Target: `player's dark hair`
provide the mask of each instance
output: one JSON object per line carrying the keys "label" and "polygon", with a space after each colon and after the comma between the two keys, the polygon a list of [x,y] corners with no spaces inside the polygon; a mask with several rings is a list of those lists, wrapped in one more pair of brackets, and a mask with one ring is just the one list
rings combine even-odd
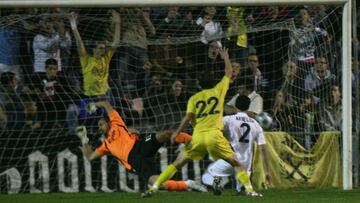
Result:
{"label": "player's dark hair", "polygon": [[58,66],[58,63],[56,59],[50,58],[46,60],[45,63],[45,68],[47,68],[51,65],[55,65]]}
{"label": "player's dark hair", "polygon": [[201,75],[201,76],[199,80],[199,85],[200,85],[202,89],[210,89],[214,87],[216,83],[215,82],[214,75],[212,73],[208,72],[203,72]]}
{"label": "player's dark hair", "polygon": [[249,97],[245,95],[239,95],[237,99],[236,100],[236,105],[235,103],[236,108],[237,108],[242,111],[245,111],[249,109],[250,103],[251,101]]}

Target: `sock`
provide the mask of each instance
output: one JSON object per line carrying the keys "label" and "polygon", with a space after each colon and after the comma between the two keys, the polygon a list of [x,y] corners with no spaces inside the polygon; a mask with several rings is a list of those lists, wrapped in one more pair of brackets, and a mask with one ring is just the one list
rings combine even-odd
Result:
{"label": "sock", "polygon": [[172,164],[168,166],[160,175],[156,180],[154,184],[155,187],[158,187],[167,180],[171,179],[175,174],[177,171],[176,167]]}
{"label": "sock", "polygon": [[241,171],[236,174],[236,178],[242,183],[246,190],[246,192],[253,192],[253,188],[249,177],[246,171]]}
{"label": "sock", "polygon": [[178,181],[172,180],[168,180],[164,182],[165,188],[166,190],[171,191],[180,191],[185,190],[189,187],[188,186],[185,182],[186,181]]}
{"label": "sock", "polygon": [[176,140],[175,138],[176,143],[185,143],[190,140],[191,140],[192,136],[186,133],[182,132],[176,137]]}

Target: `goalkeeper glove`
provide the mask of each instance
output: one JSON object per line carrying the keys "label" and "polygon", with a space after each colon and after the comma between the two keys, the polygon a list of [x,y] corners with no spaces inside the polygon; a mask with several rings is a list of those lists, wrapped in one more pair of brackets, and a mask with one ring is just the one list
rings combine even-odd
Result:
{"label": "goalkeeper glove", "polygon": [[96,103],[91,102],[93,103],[89,103],[86,107],[87,112],[90,114],[92,114],[96,112],[97,108],[95,104]]}
{"label": "goalkeeper glove", "polygon": [[89,140],[87,136],[87,131],[85,126],[78,126],[76,129],[76,134],[80,140],[82,144],[82,145],[87,144],[88,144]]}

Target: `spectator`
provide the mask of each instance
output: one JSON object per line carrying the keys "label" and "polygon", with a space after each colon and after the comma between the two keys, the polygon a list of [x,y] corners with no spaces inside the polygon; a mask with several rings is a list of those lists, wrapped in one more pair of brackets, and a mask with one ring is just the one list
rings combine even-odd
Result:
{"label": "spectator", "polygon": [[197,25],[196,21],[197,11],[199,9],[192,7],[184,7],[186,8],[182,8],[183,12],[184,20],[183,26],[181,32],[182,36],[198,36],[201,34],[202,30],[202,28]]}
{"label": "spectator", "polygon": [[244,66],[245,64],[246,59],[248,55],[248,46],[247,29],[246,20],[245,20],[247,13],[246,9],[243,7],[236,7],[231,6],[227,7],[227,18],[228,22],[227,33],[232,35],[231,36],[227,38],[230,49],[232,51],[231,56],[236,59],[240,61],[241,65]]}
{"label": "spectator", "polygon": [[14,104],[12,101],[14,96],[16,95],[15,92],[17,81],[15,77],[15,73],[11,72],[6,72],[1,75],[0,76],[0,83],[1,81],[0,90],[0,119],[1,123],[0,127],[1,129],[5,129],[7,124],[7,117],[6,106],[13,103]]}
{"label": "spectator", "polygon": [[[87,104],[91,102],[95,102],[101,100],[111,100],[111,92],[109,88],[109,80],[108,82],[110,67],[110,62],[112,58],[114,53],[120,42],[120,14],[114,10],[111,10],[112,18],[111,22],[114,26],[114,30],[112,35],[113,41],[110,45],[110,47],[106,47],[106,43],[103,41],[97,41],[92,44],[92,55],[88,54],[77,27],[77,15],[73,12],[70,17],[70,22],[73,33],[75,38],[80,59],[80,63],[83,76],[83,93],[84,97],[80,100],[79,109],[79,119],[81,124],[88,125],[95,125],[96,121],[94,117],[87,113],[86,108]],[[74,109],[69,112],[74,112],[74,115],[70,116],[74,117],[77,111],[78,110]],[[98,115],[104,113],[102,110]],[[77,126],[71,126],[72,129]]]}
{"label": "spectator", "polygon": [[282,85],[281,86],[281,90],[286,96],[285,100],[291,105],[296,105],[300,102],[299,101],[303,96],[304,92],[303,87],[303,83],[304,81],[300,74],[298,70],[300,68],[294,62],[290,61],[288,61],[282,66],[283,80],[284,81]]}
{"label": "spectator", "polygon": [[58,67],[58,71],[62,70],[60,50],[69,50],[71,46],[71,40],[70,35],[67,31],[66,33],[64,23],[62,20],[57,21],[48,17],[47,17],[40,21],[40,29],[41,33],[37,34],[34,38],[33,44],[34,58],[34,72],[45,72],[45,61],[50,58],[53,58],[57,60],[59,64]]}
{"label": "spectator", "polygon": [[238,60],[231,59],[231,64],[233,68],[233,72],[232,77],[230,81],[230,86],[228,91],[228,95],[235,95],[237,92],[237,86],[242,82],[242,78],[239,77],[241,70],[241,65]]}
{"label": "spectator", "polygon": [[280,90],[276,91],[275,100],[271,113],[273,117],[273,130],[282,131],[288,132],[292,130],[291,127],[293,123],[293,121],[291,113],[291,108],[289,104],[286,99],[287,98],[285,94]]}
{"label": "spectator", "polygon": [[[275,92],[280,86],[282,81],[277,77],[281,74],[281,70],[279,67],[283,66],[285,56],[288,56],[289,50],[289,30],[285,29],[276,29],[279,23],[283,21],[283,19],[280,19],[280,8],[276,6],[268,6],[263,9],[261,15],[257,20],[256,24],[261,24],[266,22],[266,24],[271,23],[274,27],[273,29],[267,29],[263,30],[259,29],[259,31],[249,34],[251,37],[251,45],[255,48],[258,59],[261,63],[260,68],[262,73],[262,77],[267,80],[262,81],[267,83],[265,84],[261,84],[260,87],[264,89],[260,90],[255,90],[259,93],[265,98],[269,98],[273,96]],[[264,106],[265,109],[270,109],[272,106],[272,104],[266,100]]]}
{"label": "spectator", "polygon": [[104,42],[96,42],[93,48],[91,57],[87,52],[77,27],[76,21],[76,17],[74,13],[71,16],[70,21],[74,36],[76,40],[82,69],[83,77],[84,95],[87,97],[94,97],[105,96],[109,89],[108,77],[109,75],[109,67],[110,61],[114,53],[116,48],[120,42],[120,15],[116,11],[112,11],[112,20],[115,25],[115,30],[113,36],[113,41],[110,48],[106,49],[106,46]]}
{"label": "spectator", "polygon": [[171,129],[180,122],[182,117],[183,117],[186,110],[186,107],[187,101],[190,97],[191,96],[187,93],[181,80],[177,79],[176,79],[172,81],[171,88],[170,88],[167,93],[166,97],[167,109],[167,115],[166,113],[167,123],[171,125],[167,127]]}
{"label": "spectator", "polygon": [[35,100],[31,95],[24,94],[19,97],[19,104],[22,106],[18,109],[8,111],[8,120],[7,131],[11,131],[12,135],[20,136],[22,133],[38,129],[42,128],[42,124],[40,120],[36,101]]}
{"label": "spectator", "polygon": [[0,128],[5,128],[7,131],[11,126],[11,129],[15,129],[13,125],[17,120],[17,113],[23,111],[22,98],[21,100],[20,95],[30,92],[27,87],[22,87],[24,86],[19,85],[18,80],[14,72],[4,72],[0,77],[0,119],[4,122],[1,122]]}
{"label": "spectator", "polygon": [[179,56],[184,54],[179,51],[178,51],[177,47],[172,45],[169,39],[166,39],[166,43],[161,45],[153,45],[149,46],[149,58],[152,71],[150,72],[157,72],[180,75],[184,75],[184,71],[186,73],[185,60],[182,56]]}
{"label": "spectator", "polygon": [[207,54],[200,58],[199,56],[197,63],[199,64],[197,67],[196,74],[200,74],[195,77],[198,78],[201,73],[205,72],[209,72],[214,74],[215,80],[220,80],[224,70],[224,64],[219,53],[220,45],[215,41],[213,41],[206,45],[207,50]]}
{"label": "spectator", "polygon": [[166,101],[166,91],[163,77],[160,73],[155,73],[152,77],[151,82],[144,95],[143,95],[145,111],[147,116],[150,120],[150,121],[154,123],[155,121],[156,126],[160,128],[161,129],[165,127],[165,120],[166,122],[165,115],[165,110],[163,107],[164,101]]}
{"label": "spectator", "polygon": [[337,85],[332,85],[329,97],[321,104],[320,105],[319,112],[319,116],[320,130],[323,131],[340,131],[341,129],[342,119],[342,113],[341,96],[340,87]]}
{"label": "spectator", "polygon": [[264,93],[267,87],[268,83],[267,79],[263,77],[261,70],[258,68],[260,67],[259,62],[258,56],[254,53],[252,53],[248,55],[247,63],[247,67],[244,68],[243,77],[251,78],[249,79],[253,80],[253,82],[254,90],[260,94]]}
{"label": "spectator", "polygon": [[254,90],[253,81],[248,79],[246,79],[243,84],[239,85],[238,88],[238,93],[234,96],[232,97],[230,101],[226,103],[225,108],[225,114],[229,115],[230,114],[234,114],[236,109],[234,108],[235,106],[235,102],[238,96],[241,95],[245,95],[249,97],[251,101],[249,109],[246,112],[250,117],[255,118],[255,116],[263,111],[263,98]]}
{"label": "spectator", "polygon": [[303,147],[304,145],[306,149],[310,149],[315,142],[316,138],[315,133],[317,131],[318,127],[318,118],[316,114],[317,110],[316,106],[313,99],[313,94],[310,90],[309,92],[306,92],[304,96],[298,105],[293,107],[291,110],[292,115],[295,115],[291,118],[293,118],[293,124],[292,126],[296,141],[297,140]]}
{"label": "spectator", "polygon": [[15,73],[11,72],[4,72],[0,77],[0,109],[2,109],[2,112],[6,112],[5,107],[12,109],[10,110],[19,109],[20,107],[20,100],[19,95],[23,93],[30,93],[30,90],[25,86],[23,86],[17,82],[19,81],[17,78]]}
{"label": "spectator", "polygon": [[312,91],[314,94],[314,102],[317,104],[320,100],[321,99],[325,97],[326,93],[325,89],[336,80],[336,76],[329,71],[328,63],[326,58],[321,56],[316,59],[316,63],[315,66],[310,73],[306,76],[304,85],[306,91]]}
{"label": "spectator", "polygon": [[238,62],[238,60],[231,60],[231,64],[233,68],[233,73],[231,79],[231,81],[229,82],[234,83],[236,79],[237,79],[240,74],[241,68],[241,63]]}
{"label": "spectator", "polygon": [[[61,64],[61,69],[67,77],[74,77],[74,74],[76,74],[71,66],[71,58],[72,60],[71,53],[71,47],[66,47],[60,46]],[[55,14],[53,15],[63,16],[67,16],[69,12],[69,9],[61,8],[51,8],[51,13]],[[67,29],[65,29],[65,36],[70,39],[71,33],[71,31]]]}
{"label": "spectator", "polygon": [[200,39],[203,44],[208,44],[213,41],[215,41],[218,47],[222,47],[221,39],[223,34],[222,28],[220,22],[218,22],[214,19],[216,12],[216,8],[214,7],[206,7],[205,10],[206,13],[204,14],[203,18],[199,18],[196,22],[198,25],[204,28],[202,33],[201,34]]}
{"label": "spectator", "polygon": [[[135,88],[139,89],[145,86],[146,82],[146,75],[150,66],[148,56],[148,41],[147,39],[148,35],[155,35],[155,28],[150,19],[150,8],[146,7],[142,8],[123,9],[121,12],[123,21],[122,29],[123,28],[122,42],[123,46],[120,47],[120,51],[118,69],[119,71],[117,76],[121,79],[116,82],[120,87],[125,86],[133,86],[131,88]],[[143,91],[139,93],[142,94]]]}
{"label": "spectator", "polygon": [[[20,61],[21,63],[20,57],[21,39],[20,26],[18,21],[14,20],[7,20],[10,22],[5,26],[0,26],[0,75],[5,72],[11,72],[15,73],[18,79],[22,78],[22,72],[20,66]],[[11,9],[7,12],[0,12],[0,16],[5,16],[9,18],[13,14],[17,13]]]}
{"label": "spectator", "polygon": [[296,30],[291,34],[290,39],[290,45],[294,51],[294,57],[302,64],[306,67],[306,64],[310,65],[314,64],[315,61],[316,41],[319,40],[318,37],[325,37],[328,35],[326,31],[319,27],[317,25],[310,16],[306,9],[300,9],[298,15],[298,26]]}
{"label": "spectator", "polygon": [[20,51],[23,75],[23,79],[24,83],[28,83],[31,79],[31,77],[34,72],[34,60],[33,41],[35,37],[38,33],[39,27],[40,29],[40,24],[39,24],[41,16],[38,8],[28,8],[23,11],[22,15],[33,16],[25,19],[22,19],[21,22],[23,24],[24,28],[22,31],[21,44],[21,49]]}
{"label": "spectator", "polygon": [[183,112],[186,110],[186,106],[187,100],[189,96],[185,91],[184,88],[182,81],[178,79],[175,79],[172,83],[170,91],[167,94],[167,104],[171,105],[170,106],[170,110],[173,112]]}
{"label": "spectator", "polygon": [[[44,116],[48,122],[47,123],[49,128],[55,125],[58,127],[64,127],[65,121],[67,120],[68,126],[70,123],[70,126],[74,125],[76,120],[76,115],[69,121],[66,115],[70,113],[68,110],[69,109],[76,109],[74,105],[78,103],[77,93],[75,91],[72,87],[62,75],[59,75],[58,68],[58,60],[50,58],[46,60],[45,65],[45,73],[35,73],[32,78],[31,83],[29,86],[32,90],[38,94],[42,105],[39,106],[40,112],[43,112]],[[75,126],[70,130],[74,130],[76,126]],[[70,105],[73,105],[71,108]]]}
{"label": "spectator", "polygon": [[161,20],[157,25],[156,30],[156,35],[160,38],[165,39],[169,37],[174,37],[181,36],[182,31],[181,28],[182,28],[184,24],[184,20],[179,12],[179,7],[171,7],[167,8],[167,13],[166,17]]}

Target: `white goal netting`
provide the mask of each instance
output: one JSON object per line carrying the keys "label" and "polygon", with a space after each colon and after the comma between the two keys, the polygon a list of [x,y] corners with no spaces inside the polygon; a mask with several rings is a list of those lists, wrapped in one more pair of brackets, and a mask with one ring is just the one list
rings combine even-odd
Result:
{"label": "white goal netting", "polygon": [[[143,132],[158,131],[176,128],[186,110],[186,104],[189,97],[201,88],[197,81],[206,72],[212,72],[217,80],[223,76],[224,64],[218,53],[218,47],[228,47],[235,73],[225,101],[229,101],[238,93],[247,95],[252,98],[254,104],[250,110],[255,113],[269,112],[274,121],[270,131],[284,131],[290,133],[300,144],[309,149],[313,146],[320,132],[341,130],[341,17],[342,7],[320,5],[318,6],[195,7],[92,8],[56,8],[0,9],[0,192],[19,191],[33,192],[95,190],[111,191],[117,188],[127,191],[136,190],[137,186],[128,186],[126,182],[136,182],[137,178],[133,176],[123,176],[124,169],[116,166],[115,160],[103,158],[92,166],[83,159],[74,130],[79,125],[87,125],[93,147],[100,143],[100,136],[97,131],[97,120],[105,113],[99,110],[95,116],[87,113],[85,107],[91,101],[108,100],[118,111],[128,126],[133,126]],[[94,69],[91,73],[82,66],[79,55],[81,42],[90,56],[106,55],[110,64],[108,69]],[[207,164],[206,161],[192,164],[181,175],[197,179]],[[160,159],[163,166],[176,156],[175,147],[162,148]],[[72,12],[76,17],[76,22],[81,41],[75,38],[69,20]],[[117,37],[117,23],[112,15],[113,9],[120,14],[120,33]],[[59,176],[64,170],[71,174],[86,174],[75,181],[73,175]],[[118,47],[109,51],[117,42],[120,38]],[[45,177],[50,177],[51,182],[44,183]]]}

